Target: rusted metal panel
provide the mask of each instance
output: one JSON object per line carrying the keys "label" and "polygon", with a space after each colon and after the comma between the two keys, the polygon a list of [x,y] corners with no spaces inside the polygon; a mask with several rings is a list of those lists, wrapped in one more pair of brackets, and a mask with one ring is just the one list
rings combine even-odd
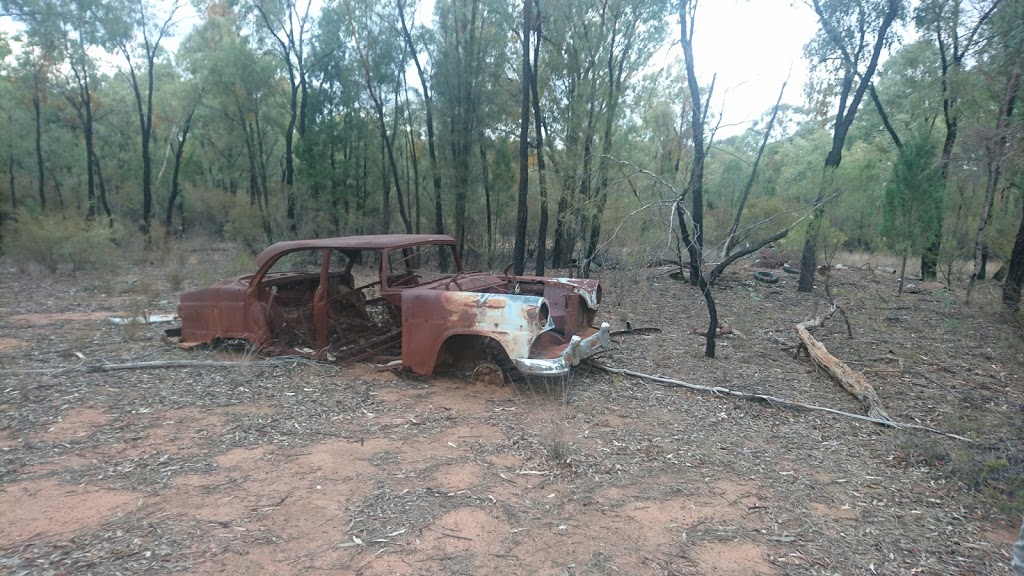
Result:
{"label": "rusted metal panel", "polygon": [[403,364],[415,372],[428,375],[433,371],[439,350],[450,337],[458,335],[471,335],[490,338],[498,342],[511,359],[528,357],[534,341],[542,332],[555,328],[547,310],[547,303],[542,297],[507,294],[438,291],[434,290],[410,290],[402,293]]}

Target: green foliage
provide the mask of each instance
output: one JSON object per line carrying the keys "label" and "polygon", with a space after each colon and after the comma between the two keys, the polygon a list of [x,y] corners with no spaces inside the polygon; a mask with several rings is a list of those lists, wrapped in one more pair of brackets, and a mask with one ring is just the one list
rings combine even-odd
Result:
{"label": "green foliage", "polygon": [[246,248],[251,254],[257,254],[266,247],[268,240],[265,235],[260,210],[255,206],[242,202],[236,202],[231,211],[224,229],[224,236],[238,243]]}
{"label": "green foliage", "polygon": [[3,242],[4,252],[22,272],[36,265],[51,273],[56,273],[64,265],[73,272],[88,271],[108,271],[115,265],[116,259],[113,241],[119,232],[119,227],[110,227],[104,222],[87,222],[83,220],[52,215],[34,216],[22,211],[5,231]]}
{"label": "green foliage", "polygon": [[902,253],[919,251],[935,234],[942,222],[942,216],[939,212],[943,190],[942,180],[938,164],[938,147],[926,133],[918,132],[908,139],[898,154],[885,195],[885,209],[883,213],[883,231],[890,247],[897,249]]}

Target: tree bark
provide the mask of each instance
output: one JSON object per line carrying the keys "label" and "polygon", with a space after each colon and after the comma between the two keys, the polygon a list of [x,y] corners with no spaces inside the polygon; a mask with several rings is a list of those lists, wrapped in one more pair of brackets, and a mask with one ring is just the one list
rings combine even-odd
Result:
{"label": "tree bark", "polygon": [[533,0],[523,0],[523,26],[521,42],[522,57],[519,150],[519,175],[517,213],[514,245],[513,250],[513,270],[516,275],[521,275],[525,272],[526,250],[526,240],[528,217],[529,136],[530,102],[531,95],[530,84],[530,44]]}
{"label": "tree bark", "polygon": [[530,78],[536,147],[540,202],[540,207],[535,274],[542,277],[545,272],[547,249],[547,233],[549,214],[545,162],[544,158],[543,117],[541,113],[538,84],[539,68],[540,46],[542,38],[542,17],[540,5],[540,0],[533,0],[537,11],[536,18],[535,41],[533,47],[533,60]]}
{"label": "tree bark", "polygon": [[892,420],[881,405],[881,401],[877,394],[861,373],[853,370],[830,354],[824,346],[810,335],[808,328],[821,326],[825,320],[836,310],[834,304],[832,311],[827,315],[797,324],[795,328],[798,335],[813,362],[825,371],[861,403],[869,417],[888,421]]}
{"label": "tree bark", "polygon": [[483,134],[481,134],[479,142],[479,150],[485,199],[487,246],[487,267],[488,269],[493,265],[494,247],[493,218],[491,196],[491,185],[486,150],[485,150]]}
{"label": "tree bark", "polygon": [[[174,165],[172,170],[171,189],[170,195],[165,216],[165,235],[169,238],[172,234],[172,222],[174,205],[179,196],[179,178],[184,148],[190,128],[195,108],[191,108],[187,113],[182,123],[180,130],[180,135],[177,139],[177,144],[174,150]],[[184,224],[182,221],[181,226],[181,233],[184,234]]]}
{"label": "tree bark", "polygon": [[107,191],[101,167],[101,163],[98,156],[94,151],[93,162],[97,180],[100,205],[103,210],[105,215],[108,220],[108,225],[112,228],[114,224],[110,207],[107,200]]}
{"label": "tree bark", "polygon": [[41,210],[45,211],[46,207],[45,182],[44,161],[41,146],[41,97],[37,80],[34,89],[32,97],[35,125],[35,145],[37,172],[38,194]]}
{"label": "tree bark", "polygon": [[1002,289],[1002,298],[1004,305],[1013,310],[1019,310],[1021,306],[1021,294],[1024,287],[1024,209],[1022,209],[1022,216],[1007,269],[1007,273]]}

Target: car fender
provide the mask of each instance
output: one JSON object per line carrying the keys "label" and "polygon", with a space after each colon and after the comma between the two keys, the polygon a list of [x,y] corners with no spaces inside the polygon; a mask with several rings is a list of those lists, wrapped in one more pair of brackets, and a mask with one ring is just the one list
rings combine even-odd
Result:
{"label": "car fender", "polygon": [[522,295],[424,290],[408,290],[402,293],[402,355],[404,366],[419,374],[430,374],[433,370],[440,348],[447,339],[456,335],[471,335],[491,338],[498,342],[511,358],[528,358],[531,346],[538,335],[555,327],[548,312],[547,303],[543,297]]}

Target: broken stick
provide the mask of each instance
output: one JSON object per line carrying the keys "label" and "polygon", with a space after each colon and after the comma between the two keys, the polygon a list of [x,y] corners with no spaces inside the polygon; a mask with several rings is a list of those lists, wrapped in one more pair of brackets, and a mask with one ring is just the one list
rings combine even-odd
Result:
{"label": "broken stick", "polygon": [[848,392],[856,398],[864,408],[869,417],[881,420],[891,420],[882,406],[880,399],[871,385],[861,373],[852,369],[844,363],[829,353],[823,344],[810,335],[809,328],[818,327],[837,310],[834,302],[829,313],[820,317],[797,324],[796,331],[803,345],[814,364],[824,370]]}

